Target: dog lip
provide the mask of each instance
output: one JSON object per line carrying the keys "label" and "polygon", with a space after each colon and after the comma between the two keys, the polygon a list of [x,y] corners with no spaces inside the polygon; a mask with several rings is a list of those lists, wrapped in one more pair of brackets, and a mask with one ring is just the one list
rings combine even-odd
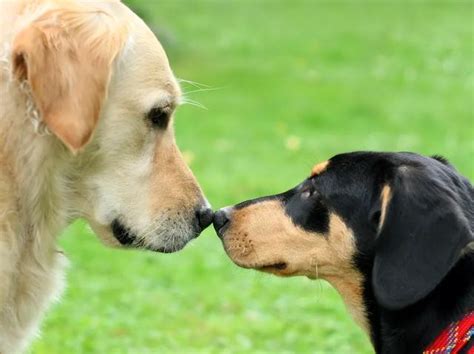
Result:
{"label": "dog lip", "polygon": [[229,227],[230,222],[226,222],[223,226],[217,225],[214,221],[213,225],[216,232],[220,239],[221,238],[224,236],[224,234]]}
{"label": "dog lip", "polygon": [[264,271],[271,270],[285,270],[287,267],[287,263],[283,262],[277,262],[279,263],[275,263],[267,265],[257,267],[256,269]]}
{"label": "dog lip", "polygon": [[222,238],[226,230],[228,229],[229,225],[227,222],[225,225],[219,228],[214,224],[214,228],[217,234],[220,238]]}
{"label": "dog lip", "polygon": [[260,271],[282,271],[287,269],[288,267],[288,263],[284,262],[265,263],[255,264],[250,264],[237,260],[233,259],[234,263],[240,267],[247,269],[254,269]]}
{"label": "dog lip", "polygon": [[129,246],[133,244],[134,243],[136,239],[136,235],[133,234],[130,229],[125,226],[117,219],[116,219],[112,222],[111,226],[114,237],[123,245],[125,246]]}

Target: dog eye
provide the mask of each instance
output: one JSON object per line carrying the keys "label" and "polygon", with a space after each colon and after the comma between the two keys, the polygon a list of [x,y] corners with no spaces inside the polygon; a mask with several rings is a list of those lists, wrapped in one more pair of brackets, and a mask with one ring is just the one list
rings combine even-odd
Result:
{"label": "dog eye", "polygon": [[307,199],[311,197],[314,193],[314,190],[308,189],[304,189],[306,190],[302,191],[301,196],[302,199]]}
{"label": "dog eye", "polygon": [[148,119],[149,119],[153,126],[162,129],[166,129],[168,125],[170,118],[170,113],[168,110],[161,108],[154,108],[149,111],[148,115]]}

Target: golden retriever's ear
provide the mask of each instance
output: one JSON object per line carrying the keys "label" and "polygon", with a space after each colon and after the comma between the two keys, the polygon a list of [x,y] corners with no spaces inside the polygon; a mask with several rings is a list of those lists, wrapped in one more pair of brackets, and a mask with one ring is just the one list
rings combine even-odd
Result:
{"label": "golden retriever's ear", "polygon": [[75,154],[89,142],[97,123],[110,79],[113,60],[124,44],[125,30],[109,15],[102,11],[78,8],[67,8],[47,12],[21,31],[16,37],[13,44],[13,74],[19,81],[28,80],[35,103],[48,129],[60,139]]}

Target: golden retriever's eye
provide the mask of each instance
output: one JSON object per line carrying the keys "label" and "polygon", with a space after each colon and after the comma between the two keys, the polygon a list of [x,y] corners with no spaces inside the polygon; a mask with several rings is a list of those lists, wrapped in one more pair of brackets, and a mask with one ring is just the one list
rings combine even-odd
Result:
{"label": "golden retriever's eye", "polygon": [[147,116],[153,126],[162,129],[166,129],[168,125],[170,118],[170,113],[168,109],[160,108],[157,107],[150,110]]}

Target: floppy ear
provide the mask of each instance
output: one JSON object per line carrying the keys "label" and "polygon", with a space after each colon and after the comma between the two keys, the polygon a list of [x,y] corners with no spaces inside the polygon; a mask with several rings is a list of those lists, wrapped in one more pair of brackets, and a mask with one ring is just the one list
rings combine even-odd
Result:
{"label": "floppy ear", "polygon": [[411,305],[428,295],[441,281],[459,259],[465,246],[472,242],[473,238],[466,219],[462,214],[454,198],[446,188],[433,178],[429,178],[421,172],[406,170],[395,175],[391,183],[382,188],[379,232],[376,242],[372,283],[376,300],[385,308],[395,310]]}
{"label": "floppy ear", "polygon": [[74,154],[88,143],[96,126],[111,74],[112,63],[123,43],[124,31],[110,16],[99,10],[76,8],[65,8],[47,12],[30,24],[15,37],[13,45],[13,67],[14,75],[19,81],[27,80],[32,92],[32,96],[43,121],[51,132],[57,136]]}

